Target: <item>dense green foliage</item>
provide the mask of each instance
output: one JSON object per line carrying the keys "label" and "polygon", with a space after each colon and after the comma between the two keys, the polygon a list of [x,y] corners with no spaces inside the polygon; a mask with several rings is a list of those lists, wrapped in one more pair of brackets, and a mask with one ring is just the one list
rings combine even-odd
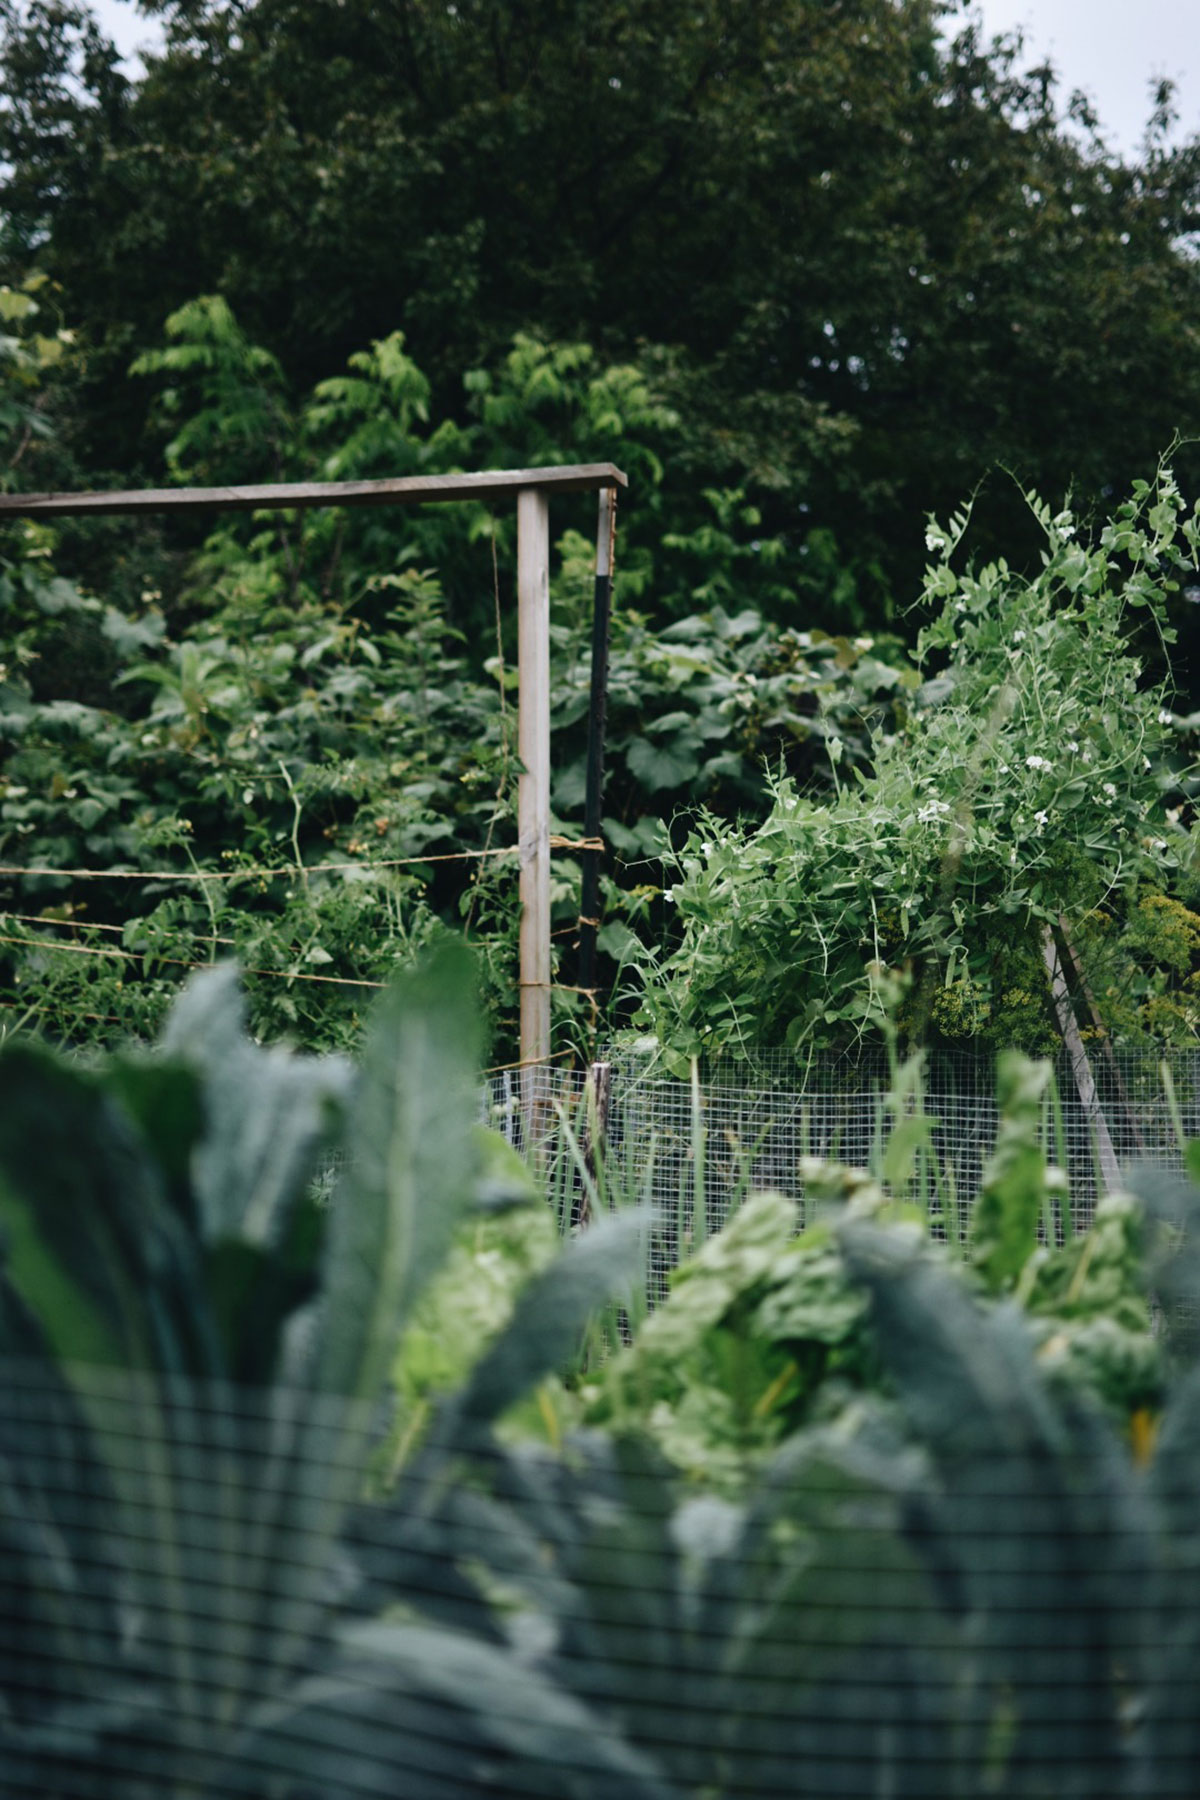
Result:
{"label": "dense green foliage", "polygon": [[[109,1040],[153,1033],[185,967],[236,948],[247,963],[257,1026],[294,1029],[314,1048],[355,1039],[365,993],[448,921],[486,946],[489,1001],[502,1053],[515,998],[515,879],[509,862],[421,863],[511,843],[516,774],[510,523],[473,506],[404,515],[350,513],[220,524],[196,555],[182,596],[143,586],[124,608],[53,575],[58,536],[43,529],[12,532],[3,590],[11,633],[0,695],[6,766],[0,805],[0,859],[19,867],[145,871],[139,880],[10,879],[9,1009],[55,1036]],[[736,495],[712,495],[714,519],[700,541],[677,537],[623,552],[610,666],[606,837],[615,849],[601,949],[620,964],[661,885],[640,867],[661,842],[661,819],[702,796],[727,811],[761,803],[765,761],[817,783],[865,756],[868,725],[914,677],[894,642],[881,646],[768,624],[745,598],[744,564],[771,561],[769,544],[750,549],[755,520]],[[430,388],[396,337],[355,358],[350,374],[321,383],[295,418],[272,408],[271,364],[217,301],[185,308],[146,368],[169,379],[170,466],[185,479],[232,480],[246,445],[275,435],[285,473],[303,445],[321,445],[330,477],[435,471],[462,460],[490,460],[498,420],[520,417],[530,461],[587,453],[602,417],[618,430],[653,504],[660,464],[647,442],[658,417],[631,371],[606,372],[524,340],[480,388],[482,415],[469,432],[428,418]],[[592,586],[589,543],[570,525],[562,532],[553,631],[554,826],[577,836],[582,808]],[[566,855],[556,862],[555,922],[569,938],[578,907],[579,861]],[[490,658],[474,655],[445,615],[449,604],[489,615]],[[642,593],[667,591],[678,619],[656,630],[643,609]],[[569,434],[555,445],[537,437],[557,424]]]}
{"label": "dense green foliage", "polygon": [[[259,1049],[246,1038],[232,969],[208,974],[180,1000],[159,1055],[115,1060],[91,1076],[27,1047],[5,1054],[0,1113],[0,1209],[5,1235],[0,1331],[5,1367],[0,1423],[4,1478],[1,1761],[6,1791],[100,1795],[295,1793],[347,1749],[348,1704],[356,1743],[345,1790],[367,1777],[389,1725],[439,1701],[438,1634],[419,1642],[384,1613],[371,1562],[387,1545],[367,1530],[356,1565],[343,1560],[375,1454],[372,1413],[404,1323],[466,1212],[528,1199],[469,1125],[479,1029],[470,978],[461,951],[395,988],[377,1012],[362,1069]],[[559,1362],[590,1312],[631,1264],[629,1231],[618,1226],[566,1257],[543,1325],[498,1350],[443,1424],[443,1455],[462,1454],[491,1418]],[[555,1709],[513,1665],[497,1708],[492,1752],[519,1772],[520,1687],[549,1728]],[[348,1148],[332,1205],[318,1205],[312,1183],[319,1152]],[[473,1755],[461,1737],[444,1756]],[[364,1657],[380,1680],[362,1686]]]}
{"label": "dense green foliage", "polygon": [[[1196,147],[1167,152],[1168,95],[1137,168],[1114,160],[1077,106],[1068,131],[1048,74],[1019,77],[1014,46],[986,47],[958,9],[920,0],[662,7],[440,6],[161,5],[168,47],[131,86],[81,9],[39,1],[3,9],[0,419],[9,487],[173,481],[365,477],[615,456],[624,466],[611,690],[601,986],[618,997],[605,1019],[575,984],[578,858],[557,857],[553,919],[558,1024],[577,1044],[641,1011],[675,1058],[762,1042],[842,1044],[878,1022],[879,968],[900,970],[910,1032],[1046,1048],[1052,1037],[1038,932],[1065,917],[1102,1026],[1125,1037],[1194,1038],[1200,929],[1185,837],[1158,809],[1188,792],[1160,719],[1172,625],[1189,619],[1193,521],[1166,487],[1095,527],[1130,477],[1191,423],[1200,380],[1189,324],[1198,266],[1188,253]],[[77,1044],[153,1034],[185,969],[234,949],[247,967],[254,1028],[330,1048],[358,1041],[364,998],[448,925],[480,945],[497,1061],[513,1052],[515,891],[510,862],[513,778],[512,518],[465,507],[217,520],[210,531],[102,521],[4,535],[0,854],[8,868],[121,869],[120,880],[0,875],[5,1018]],[[592,519],[582,502],[554,514],[554,827],[578,837],[583,785]],[[1027,503],[1033,487],[998,475],[951,530],[919,591],[920,514],[950,508],[997,460],[1072,502],[1066,511]],[[925,629],[915,660],[882,625],[911,603]],[[1187,641],[1170,649],[1176,687],[1190,682]],[[662,850],[682,851],[681,880],[659,875]]]}
{"label": "dense green foliage", "polygon": [[[752,1194],[707,1241],[699,1139],[673,1219],[605,1218],[617,1171],[563,1164],[559,1226],[592,1213],[565,1251],[525,1169],[473,1120],[480,1060],[514,1049],[513,823],[512,518],[474,508],[217,519],[203,533],[142,522],[5,528],[0,545],[0,952],[6,1044],[0,1053],[0,1776],[5,1791],[120,1800],[522,1793],[609,1800],[735,1796],[1190,1796],[1200,1774],[1195,1193],[1159,1177],[1102,1202],[1084,1235],[1041,1145],[1045,1068],[1001,1062],[1001,1127],[978,1194],[913,1206],[929,1134],[915,1061],[901,1068],[877,1168],[806,1165],[804,1204]],[[603,975],[681,1071],[695,1054],[846,1045],[866,1033],[1048,1043],[1043,934],[1057,932],[1089,1031],[1191,1042],[1200,1030],[1200,926],[1179,628],[1197,594],[1200,512],[1184,503],[1200,398],[1194,241],[1200,144],[1169,151],[1167,90],[1136,165],[1112,157],[1080,104],[1067,130],[1053,82],[939,0],[617,0],[617,4],[151,0],[168,42],[136,84],[72,0],[0,1],[0,479],[8,488],[376,476],[608,457],[625,466],[610,698]],[[554,828],[579,834],[593,522],[582,503],[556,511],[553,580]],[[554,894],[558,1023],[589,1039],[601,1023],[573,983],[579,861],[559,856]],[[653,1236],[684,1264],[655,1312],[638,1282]],[[279,1032],[362,1061],[262,1048]],[[94,1054],[59,1058],[28,1041],[28,1028]],[[481,996],[450,936],[479,945]],[[915,605],[915,656],[888,630]]]}
{"label": "dense green foliage", "polygon": [[781,779],[766,819],[730,829],[716,816],[701,817],[677,859],[670,894],[682,927],[679,945],[648,967],[645,1018],[676,1053],[751,1054],[758,1043],[804,1046],[861,1034],[883,1017],[887,968],[900,969],[909,988],[903,1016],[912,1032],[1051,1043],[1040,939],[1045,929],[1075,921],[1085,950],[1097,946],[1093,986],[1112,1006],[1111,1022],[1155,1035],[1193,1037],[1198,1024],[1190,913],[1175,903],[1178,945],[1146,970],[1147,925],[1157,905],[1164,940],[1171,935],[1164,885],[1180,880],[1189,896],[1195,885],[1191,837],[1160,799],[1174,779],[1166,755],[1174,726],[1166,689],[1149,681],[1129,639],[1131,613],[1147,612],[1165,627],[1164,595],[1200,563],[1200,512],[1189,510],[1168,470],[1152,488],[1142,482],[1091,544],[1080,540],[1075,519],[1028,498],[1047,542],[1038,574],[1022,577],[1003,559],[982,567],[959,559],[970,515],[957,514],[949,529],[930,524],[926,597],[941,609],[919,637],[917,658],[925,675],[898,730],[875,732],[867,772],[852,771],[833,797],[805,795]]}
{"label": "dense green foliage", "polygon": [[[1194,335],[1197,146],[1169,149],[1170,91],[1163,91],[1143,156],[1123,163],[1045,69],[1024,70],[1015,45],[990,46],[961,4],[897,0],[623,0],[599,13],[575,0],[349,3],[155,1],[167,48],[130,84],[82,7],[59,0],[4,5],[1,143],[4,277],[20,280],[36,259],[59,284],[88,351],[64,401],[71,425],[66,467],[108,480],[147,462],[144,398],[122,382],[129,361],[156,343],[164,315],[202,293],[220,293],[277,360],[284,396],[300,394],[363,345],[402,328],[445,413],[458,416],[466,370],[495,366],[517,332],[594,345],[603,366],[632,363],[684,422],[667,477],[672,529],[690,533],[704,522],[703,489],[746,487],[794,556],[836,546],[820,622],[829,629],[878,627],[892,602],[906,603],[920,571],[916,516],[948,512],[995,463],[1054,497],[1074,486],[1083,509],[1126,488],[1176,433],[1196,430],[1200,367]],[[1036,549],[1014,493],[1000,482],[979,507],[989,553]]]}
{"label": "dense green foliage", "polygon": [[[912,985],[905,1019],[911,1030],[1047,1046],[1052,1035],[1036,935],[1042,921],[1070,917],[1112,1030],[1187,1041],[1197,1028],[1190,838],[1162,814],[1160,795],[1183,780],[1164,688],[1148,684],[1127,636],[1131,616],[1165,623],[1167,598],[1191,570],[1196,524],[1166,471],[1089,544],[1071,517],[1030,502],[1049,546],[1037,577],[962,563],[966,518],[930,531],[929,623],[911,663],[895,639],[833,637],[768,622],[784,555],[739,495],[714,493],[703,532],[656,534],[664,436],[675,428],[634,373],[523,339],[476,387],[479,413],[469,428],[430,418],[431,388],[396,336],[375,345],[290,411],[279,398],[276,366],[217,300],[194,303],[170,321],[166,347],[142,358],[173,431],[167,460],[180,478],[218,481],[261,472],[264,444],[287,475],[318,451],[329,476],[428,471],[495,459],[504,433],[519,432],[525,460],[596,454],[604,427],[617,430],[645,491],[620,559],[609,697],[604,976],[635,960],[649,976],[644,1014],[676,1055],[771,1041],[838,1042],[878,1016],[877,967],[899,965]],[[364,996],[448,924],[483,946],[498,1058],[512,1049],[516,885],[505,860],[424,861],[510,842],[516,769],[510,608],[511,522],[473,506],[408,515],[319,513],[219,523],[166,595],[128,548],[121,605],[55,573],[70,546],[46,528],[12,528],[2,587],[11,631],[0,692],[0,728],[8,747],[0,814],[0,853],[12,867],[125,872],[114,880],[7,876],[9,1020],[76,1042],[153,1035],[185,968],[236,948],[247,964],[256,1026],[329,1048],[357,1041]],[[555,828],[575,835],[582,810],[591,586],[589,540],[571,523],[559,535],[552,640]],[[48,377],[70,345],[40,333],[39,298],[12,294],[11,442],[30,442]],[[594,1030],[595,1016],[570,986],[580,864],[558,858],[554,894],[560,1017]],[[708,809],[664,894],[657,862],[698,802]],[[484,657],[446,615],[489,617]]]}
{"label": "dense green foliage", "polygon": [[[427,1374],[421,1311],[480,1211],[529,1204],[523,1181],[469,1129],[476,1009],[457,955],[394,988],[376,1015],[361,1068],[260,1049],[245,1038],[230,970],[205,975],[180,1003],[159,1054],[115,1058],[90,1073],[24,1046],[4,1051],[0,1104],[2,1456],[0,1765],[11,1790],[141,1800],[159,1794],[287,1800],[396,1790],[423,1800],[487,1791],[612,1800],[751,1794],[955,1796],[1191,1792],[1195,1782],[1197,1378],[1188,1342],[1155,1361],[1157,1418],[1137,1410],[1129,1443],[1095,1402],[1096,1366],[1056,1345],[1104,1313],[1147,1340],[1134,1277],[1143,1246],[1159,1293],[1195,1297],[1194,1192],[1155,1191],[1146,1225],[1114,1206],[1067,1256],[1030,1254],[1012,1291],[1039,1182],[1027,1126],[1042,1075],[1014,1062],[975,1245],[975,1279],[863,1194],[794,1241],[769,1200],[753,1201],[680,1283],[678,1299],[702,1334],[775,1322],[778,1345],[858,1343],[872,1382],[837,1388],[853,1362],[823,1376],[825,1407],[749,1464],[730,1499],[720,1456],[686,1489],[641,1435],[573,1432],[557,1447],[497,1440],[492,1428],[523,1394],[568,1362],[590,1314],[633,1277],[640,1220],[596,1224],[489,1320],[500,1333],[444,1365],[455,1390],[430,1405],[423,1438],[393,1490],[382,1481],[371,1407],[400,1347]],[[314,1199],[314,1159],[335,1145],[348,1152],[331,1205]],[[709,1288],[724,1296],[701,1321],[692,1302]]]}

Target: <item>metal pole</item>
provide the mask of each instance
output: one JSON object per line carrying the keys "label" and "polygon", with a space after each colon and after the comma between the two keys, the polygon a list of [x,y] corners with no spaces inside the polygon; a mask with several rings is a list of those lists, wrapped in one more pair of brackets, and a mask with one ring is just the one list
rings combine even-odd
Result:
{"label": "metal pole", "polygon": [[[550,727],[549,710],[549,510],[547,493],[534,487],[518,493],[518,661],[519,683],[518,749],[521,766],[518,788],[520,931],[520,1059],[524,1063],[522,1093],[533,1095],[540,1085],[537,1065],[545,1062],[550,1053],[550,859],[549,836]],[[531,1109],[526,1107],[527,1125],[533,1125]]]}
{"label": "metal pole", "polygon": [[[585,795],[584,837],[600,837],[602,817],[609,641],[617,492],[615,488],[601,489],[599,499]],[[601,852],[592,850],[582,852],[583,865],[579,922],[578,986],[591,990],[595,977],[596,940],[599,923],[599,880]]]}

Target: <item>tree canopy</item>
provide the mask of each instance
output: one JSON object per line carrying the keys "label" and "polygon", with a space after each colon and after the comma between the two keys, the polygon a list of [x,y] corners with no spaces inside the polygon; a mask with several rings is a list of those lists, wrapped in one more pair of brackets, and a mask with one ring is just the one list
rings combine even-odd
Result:
{"label": "tree canopy", "polygon": [[[3,259],[11,280],[36,262],[61,286],[63,309],[89,345],[88,374],[75,397],[76,449],[85,470],[153,466],[158,446],[144,437],[146,388],[118,381],[135,355],[158,342],[165,314],[201,293],[221,293],[299,392],[369,341],[402,328],[445,413],[463,409],[462,376],[498,357],[520,331],[591,344],[605,361],[634,361],[682,421],[668,482],[684,514],[705,485],[744,486],[764,509],[765,527],[829,570],[827,623],[872,623],[918,591],[923,513],[951,508],[995,466],[1083,506],[1111,497],[1200,424],[1199,270],[1194,256],[1200,145],[1168,148],[1169,91],[1163,90],[1139,161],[1122,162],[1078,99],[1065,106],[1051,69],[1023,71],[1017,42],[988,43],[958,0],[628,0],[598,10],[573,0],[403,0],[385,9],[361,0],[153,0],[167,43],[130,83],[84,8],[60,0],[3,3]],[[975,521],[1011,549],[1028,527],[1016,486],[992,481]]]}

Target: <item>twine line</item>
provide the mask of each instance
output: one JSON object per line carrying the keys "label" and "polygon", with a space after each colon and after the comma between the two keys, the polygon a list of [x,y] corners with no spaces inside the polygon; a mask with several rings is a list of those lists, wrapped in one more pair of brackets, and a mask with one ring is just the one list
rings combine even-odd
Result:
{"label": "twine line", "polygon": [[[134,880],[146,882],[236,881],[242,879],[304,879],[313,874],[355,871],[362,873],[428,864],[518,856],[522,854],[522,845],[512,845],[471,851],[431,854],[366,862],[360,860],[309,865],[261,866],[252,865],[224,871],[195,870],[186,872],[118,869],[59,868],[46,865],[0,865],[0,876],[49,876],[83,880]],[[550,850],[604,851],[604,840],[597,837],[572,838],[550,833],[548,842]]]}

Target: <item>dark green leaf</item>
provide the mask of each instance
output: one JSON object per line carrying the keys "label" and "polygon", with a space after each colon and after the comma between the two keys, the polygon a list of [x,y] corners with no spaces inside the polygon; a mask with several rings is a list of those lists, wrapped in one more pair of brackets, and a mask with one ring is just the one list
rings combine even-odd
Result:
{"label": "dark green leaf", "polygon": [[399,978],[380,1003],[366,1044],[359,1086],[350,1112],[347,1140],[354,1150],[337,1188],[330,1234],[321,1381],[325,1391],[370,1397],[376,1396],[408,1306],[448,1250],[456,1224],[471,1201],[478,1164],[478,1149],[465,1125],[474,1109],[480,1042],[480,1023],[471,962],[463,948],[449,943],[423,968]]}

